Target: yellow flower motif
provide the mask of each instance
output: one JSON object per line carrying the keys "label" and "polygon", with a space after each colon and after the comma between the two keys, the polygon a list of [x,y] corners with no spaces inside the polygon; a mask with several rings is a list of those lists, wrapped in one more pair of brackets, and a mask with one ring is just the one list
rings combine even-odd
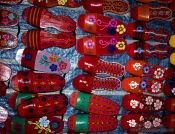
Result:
{"label": "yellow flower motif", "polygon": [[67,2],[67,0],[56,0],[58,1],[58,5],[65,5]]}
{"label": "yellow flower motif", "polygon": [[122,42],[118,42],[116,45],[116,48],[118,48],[118,50],[125,50],[126,44],[125,46],[125,42],[121,41]]}
{"label": "yellow flower motif", "polygon": [[51,56],[50,54],[49,60],[52,62],[56,62],[58,57],[56,55],[52,54]]}
{"label": "yellow flower motif", "polygon": [[116,29],[116,31],[120,34],[122,34],[126,32],[126,29],[124,25],[118,25]]}

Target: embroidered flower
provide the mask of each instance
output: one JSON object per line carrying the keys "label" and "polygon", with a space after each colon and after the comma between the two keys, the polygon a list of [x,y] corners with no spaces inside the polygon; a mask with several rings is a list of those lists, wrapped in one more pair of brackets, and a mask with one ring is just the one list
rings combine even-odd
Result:
{"label": "embroidered flower", "polygon": [[115,52],[116,51],[116,47],[113,45],[109,44],[107,48],[107,50],[111,53]]}
{"label": "embroidered flower", "polygon": [[32,58],[32,57],[31,53],[26,53],[25,56],[26,61],[27,60],[31,60]]}
{"label": "embroidered flower", "polygon": [[58,120],[54,120],[50,122],[50,127],[52,131],[56,131],[60,126],[60,122],[56,121]]}
{"label": "embroidered flower", "polygon": [[122,42],[118,42],[116,45],[116,48],[118,48],[118,50],[125,50],[125,46],[126,48],[125,43],[124,41],[120,41]]}
{"label": "embroidered flower", "polygon": [[5,34],[1,37],[5,40],[8,40],[9,39],[9,35]]}
{"label": "embroidered flower", "polygon": [[155,127],[159,127],[161,122],[161,119],[157,118],[156,117],[153,121],[154,128]]}
{"label": "embroidered flower", "polygon": [[56,62],[58,57],[56,55],[52,54],[49,56],[50,63],[51,62]]}
{"label": "embroidered flower", "polygon": [[112,27],[116,27],[117,25],[117,21],[115,19],[111,19],[109,22],[109,26]]}
{"label": "embroidered flower", "polygon": [[146,99],[146,104],[148,105],[152,105],[153,101],[153,98],[150,96],[149,95]]}
{"label": "embroidered flower", "polygon": [[175,95],[175,88],[174,88],[172,89],[171,90],[172,94]]}
{"label": "embroidered flower", "polygon": [[136,87],[140,84],[136,83],[138,82],[132,81],[131,82],[129,85],[131,89],[133,89],[138,88]]}
{"label": "embroidered flower", "polygon": [[107,29],[107,33],[110,35],[115,35],[116,33],[116,29],[113,27],[108,27]]}
{"label": "embroidered flower", "polygon": [[162,101],[158,100],[160,99],[157,99],[154,104],[155,110],[157,110],[161,109],[163,103],[162,102]]}
{"label": "embroidered flower", "polygon": [[137,63],[133,64],[134,71],[135,70],[137,71],[141,69],[142,65],[140,63]]}
{"label": "embroidered flower", "polygon": [[118,41],[114,38],[113,38],[111,39],[110,40],[110,44],[115,45],[117,42]]}
{"label": "embroidered flower", "polygon": [[152,92],[156,93],[160,91],[161,87],[161,83],[157,82],[154,82],[152,86],[151,85]]}
{"label": "embroidered flower", "polygon": [[3,23],[5,25],[6,25],[10,22],[9,21],[7,18],[3,18],[2,24]]}
{"label": "embroidered flower", "polygon": [[140,116],[140,121],[144,121],[144,117],[142,116]]}
{"label": "embroidered flower", "polygon": [[95,45],[95,43],[90,39],[86,41],[85,44],[86,48],[89,49],[93,49]]}
{"label": "embroidered flower", "polygon": [[52,72],[57,70],[57,65],[53,64],[49,67]]}
{"label": "embroidered flower", "polygon": [[126,32],[126,29],[124,25],[118,25],[116,29],[116,31],[120,34],[122,34]]}
{"label": "embroidered flower", "polygon": [[136,121],[132,119],[133,120],[126,121],[128,122],[130,127],[135,127],[137,125]]}
{"label": "embroidered flower", "polygon": [[144,124],[144,127],[148,129],[151,128],[152,123],[150,121],[146,121]]}
{"label": "embroidered flower", "polygon": [[39,119],[39,125],[42,127],[47,127],[49,125],[50,121],[46,119],[48,118],[45,116]]}
{"label": "embroidered flower", "polygon": [[67,1],[68,0],[56,0],[58,1],[58,5],[65,5]]}
{"label": "embroidered flower", "polygon": [[135,109],[136,108],[138,107],[139,102],[135,100],[131,100],[130,102],[130,106]]}
{"label": "embroidered flower", "polygon": [[143,69],[143,73],[146,74],[148,74],[150,71],[150,67],[146,65],[145,65]]}
{"label": "embroidered flower", "polygon": [[88,18],[88,23],[95,23],[96,21],[96,17],[93,15],[89,15]]}
{"label": "embroidered flower", "polygon": [[140,103],[139,106],[140,109],[143,109],[144,108],[144,104]]}
{"label": "embroidered flower", "polygon": [[146,90],[145,89],[147,86],[147,84],[145,80],[142,80],[140,83],[140,87],[142,90]]}
{"label": "embroidered flower", "polygon": [[8,16],[8,17],[10,20],[14,20],[15,16],[15,14],[14,13],[10,13]]}
{"label": "embroidered flower", "polygon": [[66,63],[63,61],[62,60],[59,64],[59,69],[62,70],[66,69],[67,67],[67,63]]}
{"label": "embroidered flower", "polygon": [[158,79],[163,78],[164,74],[164,70],[160,68],[159,68],[154,72],[155,78],[157,78]]}

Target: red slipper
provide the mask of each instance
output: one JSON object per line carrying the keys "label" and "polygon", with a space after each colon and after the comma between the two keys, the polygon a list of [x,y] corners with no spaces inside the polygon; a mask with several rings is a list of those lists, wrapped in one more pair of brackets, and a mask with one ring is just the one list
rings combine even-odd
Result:
{"label": "red slipper", "polygon": [[120,121],[120,125],[123,129],[128,130],[138,131],[142,130],[140,131],[153,130],[159,130],[162,125],[162,119],[161,117],[157,115],[145,114],[126,114],[128,115],[123,115]]}
{"label": "red slipper", "polygon": [[[61,110],[59,109],[65,108],[67,107],[68,101],[67,97],[65,95],[61,95],[55,94],[57,95],[44,95],[33,98],[29,100],[24,101],[26,102],[21,102],[18,106],[17,111],[19,116],[24,117],[42,117],[42,116],[50,114],[56,112]],[[65,113],[61,113],[58,115],[62,115]]]}
{"label": "red slipper", "polygon": [[12,88],[16,90],[16,91],[28,93],[34,93],[51,92],[61,90],[65,85],[65,80],[63,76],[53,74],[39,73],[31,71],[19,71],[18,73],[11,78],[11,84]]}
{"label": "red slipper", "polygon": [[70,18],[71,17],[65,16],[61,16],[63,15],[57,16],[56,16],[49,12],[47,9],[38,7],[31,7],[24,9],[23,13],[23,17],[26,22],[34,26],[42,28],[52,27],[60,31],[65,32],[72,32],[76,29],[76,25],[75,21]]}
{"label": "red slipper", "polygon": [[3,96],[7,95],[6,94],[6,91],[7,87],[4,82],[1,82],[0,80],[0,97]]}
{"label": "red slipper", "polygon": [[85,112],[94,114],[107,115],[117,115],[119,111],[120,108],[118,104],[112,100],[105,98],[104,97],[92,94],[89,94],[81,92],[75,91],[75,93],[74,91],[70,97],[70,105],[77,109],[82,111]]}
{"label": "red slipper", "polygon": [[11,75],[11,69],[6,65],[2,63],[0,63],[0,81],[5,81],[9,80],[9,79]]}
{"label": "red slipper", "polygon": [[[2,123],[6,121],[8,117],[8,111],[2,107],[0,105],[0,123]],[[0,130],[0,132],[1,132],[1,131]]]}
{"label": "red slipper", "polygon": [[163,91],[166,96],[173,97],[175,96],[175,84],[172,80],[172,82],[165,84],[166,89],[165,87]]}
{"label": "red slipper", "polygon": [[73,115],[68,118],[68,127],[71,131],[80,132],[86,132],[84,133],[91,132],[102,132],[115,130],[117,127],[117,123],[118,123],[117,119],[113,116],[96,115],[92,114],[76,114],[78,115]]}
{"label": "red slipper", "polygon": [[162,93],[164,88],[163,82],[156,80],[148,80],[144,78],[138,77],[127,77],[129,78],[125,78],[122,82],[121,86],[123,90],[133,93],[144,93],[148,92],[146,93],[157,94]]}
{"label": "red slipper", "polygon": [[173,79],[174,79],[174,75],[173,71],[174,72],[173,68],[165,68],[161,66],[156,66],[149,64],[146,62],[142,60],[129,60],[126,64],[126,70],[127,72],[136,76],[146,77],[150,77],[158,80]]}
{"label": "red slipper", "polygon": [[129,10],[129,3],[124,0],[83,0],[83,5],[84,9],[89,11],[90,12],[99,13],[110,12],[118,14],[124,14],[128,12]]}
{"label": "red slipper", "polygon": [[0,49],[4,50],[9,49],[15,48],[17,46],[18,42],[17,37],[10,33],[2,31],[0,31]]}
{"label": "red slipper", "polygon": [[116,89],[121,87],[121,83],[119,79],[112,77],[108,77],[102,78],[90,75],[79,75],[73,79],[72,83],[74,87],[80,91],[88,93],[92,93],[94,89],[95,90],[104,90],[111,91],[116,90]]}
{"label": "red slipper", "polygon": [[58,47],[62,48],[66,49],[64,48],[69,48],[75,45],[76,44],[76,40],[75,36],[71,33],[64,33],[62,32],[58,34],[54,34],[47,32],[43,30],[30,30],[26,32],[22,35],[21,40],[22,38],[22,43],[28,47],[33,49],[40,50],[51,47]]}
{"label": "red slipper", "polygon": [[19,49],[17,52],[16,57],[16,61],[23,66],[28,68],[30,69],[37,70],[41,72],[50,73],[60,74],[64,74],[68,72],[70,68],[70,63],[64,58],[63,57],[52,54],[45,51],[39,51],[26,48],[24,49]]}
{"label": "red slipper", "polygon": [[161,44],[159,45],[151,45],[147,43],[146,43],[143,41],[138,41],[140,42],[136,42],[128,45],[127,48],[127,52],[130,57],[135,59],[142,60],[140,59],[145,59],[153,57],[155,57],[159,59],[167,58],[167,57],[169,58],[171,54],[172,51],[171,50],[170,46]]}
{"label": "red slipper", "polygon": [[124,52],[127,44],[125,40],[123,39],[118,38],[114,36],[86,36],[77,40],[76,49],[80,54],[86,55],[90,55],[105,56],[109,56]]}
{"label": "red slipper", "polygon": [[163,0],[136,0],[136,1],[145,3],[156,2],[166,4],[170,3],[174,0],[165,0],[167,1]]}
{"label": "red slipper", "polygon": [[81,5],[81,3],[80,3],[75,0],[50,0],[52,1],[48,0],[28,0],[28,2],[35,5],[35,6],[46,7],[51,7],[60,6],[64,6],[74,8],[82,6]]}
{"label": "red slipper", "polygon": [[0,22],[0,26],[4,27],[8,26],[6,27],[13,26],[14,26],[18,24],[18,19],[19,21],[18,14],[17,13],[4,8],[3,8],[1,9],[0,10],[0,18],[1,18]]}
{"label": "red slipper", "polygon": [[44,116],[40,118],[23,118],[18,116],[8,117],[7,121],[5,123],[5,128],[7,133],[22,134],[36,134],[41,133],[39,134],[49,133],[47,134],[55,133],[55,134],[63,131],[64,125],[64,124],[63,120],[59,118],[59,117],[55,115],[56,116]]}
{"label": "red slipper", "polygon": [[93,13],[89,13],[87,14],[81,14],[78,18],[78,26],[83,30],[87,32],[93,33],[96,34],[105,35],[109,35],[122,36],[126,35],[127,31],[126,25],[122,22],[113,18],[112,18],[98,14]]}
{"label": "red slipper", "polygon": [[116,62],[108,62],[101,59],[97,57],[93,56],[84,56],[80,57],[80,58],[78,62],[78,67],[83,70],[89,73],[96,74],[106,74],[110,76],[118,77],[123,76],[125,69],[126,68],[122,65]]}
{"label": "red slipper", "polygon": [[0,3],[9,4],[16,4],[20,2],[22,0],[0,0]]}
{"label": "red slipper", "polygon": [[143,5],[141,6],[137,6],[131,9],[131,17],[137,20],[144,21],[149,21],[154,19],[167,20],[171,18],[172,18],[172,10],[167,7],[152,7],[148,5]]}
{"label": "red slipper", "polygon": [[128,94],[124,96],[122,100],[122,106],[127,110],[135,113],[146,112],[157,112],[163,110],[163,106],[164,106],[163,100],[157,97],[147,96],[149,95],[137,94]]}

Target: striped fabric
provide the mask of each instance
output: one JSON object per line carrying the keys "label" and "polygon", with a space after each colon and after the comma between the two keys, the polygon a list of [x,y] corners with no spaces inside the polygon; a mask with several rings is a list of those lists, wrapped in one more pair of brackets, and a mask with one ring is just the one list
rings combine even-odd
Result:
{"label": "striped fabric", "polygon": [[40,45],[40,30],[29,30],[27,33],[27,38],[28,36],[27,41],[27,43],[30,48],[36,49],[40,49],[41,48]]}

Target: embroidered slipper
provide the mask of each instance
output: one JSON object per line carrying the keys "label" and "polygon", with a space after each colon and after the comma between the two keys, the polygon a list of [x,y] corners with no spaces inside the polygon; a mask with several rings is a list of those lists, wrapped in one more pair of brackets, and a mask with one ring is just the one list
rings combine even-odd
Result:
{"label": "embroidered slipper", "polygon": [[6,91],[7,87],[4,82],[1,82],[0,80],[0,97],[3,96],[7,95],[6,94]]}
{"label": "embroidered slipper", "polygon": [[118,14],[122,14],[120,15],[127,13],[129,10],[129,3],[124,0],[84,0],[83,3],[83,5],[84,9],[90,12],[99,13],[110,12]]}
{"label": "embroidered slipper", "polygon": [[125,40],[123,39],[118,38],[114,36],[86,36],[77,40],[76,49],[80,54],[86,55],[90,55],[105,56],[109,56],[117,54],[124,52],[127,44]]}
{"label": "embroidered slipper", "polygon": [[0,63],[0,81],[5,81],[9,80],[10,76],[11,76],[11,72],[12,72],[10,68],[6,65],[2,63]]}
{"label": "embroidered slipper", "polygon": [[19,71],[18,73],[11,78],[11,84],[12,88],[16,90],[16,91],[28,93],[34,93],[51,92],[58,91],[62,89],[65,85],[65,81],[64,77],[60,76],[61,75],[49,74],[36,72],[30,71]]}
{"label": "embroidered slipper", "polygon": [[16,47],[18,43],[17,37],[10,33],[6,32],[0,30],[0,49],[4,50],[11,49]]}
{"label": "embroidered slipper", "polygon": [[126,114],[128,115],[123,115],[120,121],[120,125],[123,129],[133,131],[131,130],[135,131],[139,131],[154,130],[160,130],[160,128],[162,125],[162,117],[158,116],[159,115],[145,114]]}
{"label": "embroidered slipper", "polygon": [[8,117],[8,113],[7,110],[0,106],[0,123],[2,123],[6,121]]}
{"label": "embroidered slipper", "polygon": [[126,63],[126,67],[125,67],[127,72],[133,75],[138,76],[145,77],[149,77],[159,80],[174,79],[174,69],[172,68],[165,68],[161,66],[155,66],[148,63],[143,60],[130,60]]}
{"label": "embroidered slipper", "polygon": [[122,65],[116,62],[108,62],[101,59],[97,57],[93,56],[84,56],[80,57],[80,58],[78,62],[78,67],[84,71],[89,72],[87,73],[98,74],[106,74],[110,76],[119,77],[123,76],[125,69],[126,68]]}
{"label": "embroidered slipper", "polygon": [[117,127],[118,122],[116,118],[113,116],[96,115],[92,114],[76,114],[78,115],[73,115],[68,118],[68,127],[71,131],[80,132],[86,132],[84,133],[91,132],[102,132],[115,130]]}
{"label": "embroidered slipper", "polygon": [[164,6],[158,7],[152,7],[148,5],[144,5],[140,6],[137,6],[131,9],[131,17],[137,20],[144,21],[149,21],[154,19],[167,20],[171,18],[172,18],[172,10],[167,7],[162,7]]}
{"label": "embroidered slipper", "polygon": [[60,6],[64,6],[74,8],[80,7],[81,6],[81,2],[79,2],[76,0],[54,0],[50,1],[46,0],[28,0],[28,2],[36,6],[45,7],[51,7]]}
{"label": "embroidered slipper", "polygon": [[69,48],[75,45],[76,44],[76,40],[75,35],[74,35],[71,33],[64,33],[62,32],[58,34],[54,34],[47,32],[43,30],[30,30],[24,33],[23,34],[21,38],[22,39],[22,43],[28,47],[33,49],[40,50],[51,47],[56,47],[65,48],[63,49]]}
{"label": "embroidered slipper", "polygon": [[106,115],[117,115],[119,111],[120,108],[118,104],[112,100],[105,98],[104,97],[92,94],[89,94],[81,92],[75,91],[75,93],[74,91],[70,97],[70,105],[75,108],[84,112],[95,114]]}
{"label": "embroidered slipper", "polygon": [[[121,85],[122,89],[131,93],[146,93],[157,94],[162,93],[164,89],[164,85],[163,82],[156,80],[149,80],[144,78],[138,77],[127,77],[129,78],[124,78]],[[167,88],[166,86],[165,90]]]}
{"label": "embroidered slipper", "polygon": [[35,134],[42,133],[40,134],[49,133],[57,133],[62,132],[64,127],[64,123],[62,119],[61,119],[57,116],[44,116],[40,118],[23,118],[18,116],[14,116],[12,117],[8,117],[7,121],[5,122],[5,126],[6,132],[16,134]]}
{"label": "embroidered slipper", "polygon": [[[66,108],[68,104],[68,100],[66,96],[64,95],[60,95],[57,94],[53,95],[46,95],[38,96],[29,100],[27,100],[24,102],[22,102],[18,105],[17,110],[19,116],[24,117],[39,117],[56,112],[63,108]],[[58,115],[62,115],[65,113],[62,113]]]}
{"label": "embroidered slipper", "polygon": [[0,11],[0,19],[1,17],[0,23],[0,27],[5,27],[8,26],[6,27],[13,26],[14,26],[18,24],[19,17],[17,13],[13,11],[3,8],[1,8]]}
{"label": "embroidered slipper", "polygon": [[107,35],[124,36],[126,35],[127,31],[126,24],[125,24],[122,22],[113,18],[105,16],[98,14],[93,13],[89,13],[87,14],[81,14],[78,18],[78,26],[83,30],[87,32],[94,33],[94,34]]}
{"label": "embroidered slipper", "polygon": [[165,87],[163,91],[166,96],[173,97],[175,96],[175,84],[172,80],[172,82],[166,83],[165,85],[166,89]]}
{"label": "embroidered slipper", "polygon": [[23,66],[28,68],[31,69],[36,70],[41,72],[50,73],[60,74],[64,74],[68,72],[70,68],[70,64],[65,58],[49,53],[45,51],[34,50],[26,48],[24,49],[19,49],[17,52],[16,57],[16,61]]}
{"label": "embroidered slipper", "polygon": [[148,3],[152,2],[156,2],[166,4],[170,3],[174,0],[165,0],[167,1],[163,0],[135,0],[138,2]]}
{"label": "embroidered slipper", "polygon": [[131,44],[127,45],[127,54],[132,58],[140,60],[143,59],[147,59],[153,57],[155,57],[159,59],[163,59],[168,57],[169,58],[173,50],[169,47],[171,46],[161,44],[159,45],[151,45],[147,43],[144,41],[138,41],[140,42],[135,42]]}
{"label": "embroidered slipper", "polygon": [[0,3],[7,4],[16,4],[20,2],[22,0],[0,0]]}
{"label": "embroidered slipper", "polygon": [[114,77],[108,77],[102,78],[90,75],[79,75],[73,79],[72,83],[74,87],[75,88],[79,90],[80,91],[88,93],[92,93],[94,89],[95,90],[104,90],[111,91],[116,90],[116,89],[121,87],[121,83],[120,80]]}
{"label": "embroidered slipper", "polygon": [[60,16],[58,16],[54,15],[47,10],[47,9],[39,7],[31,7],[24,9],[23,13],[23,17],[26,22],[34,26],[42,28],[46,28],[51,27],[63,32],[73,32],[76,28],[76,24],[74,20],[67,16],[58,15]]}

